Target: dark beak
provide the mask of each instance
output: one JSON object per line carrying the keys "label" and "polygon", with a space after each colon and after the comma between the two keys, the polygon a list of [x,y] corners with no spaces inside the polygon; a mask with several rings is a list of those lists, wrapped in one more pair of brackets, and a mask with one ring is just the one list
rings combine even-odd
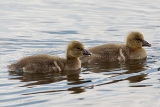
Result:
{"label": "dark beak", "polygon": [[83,51],[83,55],[90,55],[93,54],[89,51],[85,49]]}
{"label": "dark beak", "polygon": [[151,47],[151,44],[144,40],[142,46],[147,46]]}

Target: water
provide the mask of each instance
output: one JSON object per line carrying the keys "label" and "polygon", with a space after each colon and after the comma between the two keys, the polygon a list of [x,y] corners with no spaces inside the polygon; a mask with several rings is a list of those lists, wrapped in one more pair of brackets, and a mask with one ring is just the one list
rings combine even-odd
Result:
{"label": "water", "polygon": [[[160,11],[160,1],[154,0],[136,0],[132,1],[120,0],[99,0],[101,1],[93,0],[63,0],[59,1],[53,0],[36,0],[32,1],[20,0],[12,1],[14,0],[3,0],[0,4],[0,61],[0,97],[0,105],[3,107],[10,107],[25,106],[30,107],[34,106],[61,107],[82,107],[80,106],[89,107],[102,107],[107,106],[122,107],[126,107],[130,106],[135,107],[159,107],[160,95],[159,97],[160,89],[160,72],[159,74],[160,57],[159,53],[160,47],[160,32],[160,19],[159,15]],[[64,57],[65,55],[65,49],[68,42],[72,40],[78,40],[85,44],[86,48],[93,46],[111,42],[118,43],[124,43],[125,38],[129,31],[140,31],[148,42],[152,44],[152,47],[145,48],[148,54],[147,60],[132,62],[125,64],[112,63],[106,64],[83,65],[80,75],[76,76],[56,75],[48,74],[40,75],[25,75],[21,76],[8,74],[6,66],[22,57],[42,53]]]}

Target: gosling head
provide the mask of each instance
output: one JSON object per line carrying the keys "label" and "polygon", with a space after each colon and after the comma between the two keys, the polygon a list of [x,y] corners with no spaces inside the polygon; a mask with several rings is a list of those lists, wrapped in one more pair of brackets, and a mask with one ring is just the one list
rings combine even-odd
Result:
{"label": "gosling head", "polygon": [[144,36],[139,32],[130,32],[128,36],[127,37],[126,42],[126,46],[130,48],[131,49],[136,50],[142,48],[143,46],[147,46],[151,47],[151,44],[144,40]]}
{"label": "gosling head", "polygon": [[84,50],[84,46],[81,42],[77,41],[73,41],[69,42],[67,49],[67,50],[66,54],[67,52],[66,57],[68,59],[81,57],[83,55],[91,55],[91,52],[85,49]]}

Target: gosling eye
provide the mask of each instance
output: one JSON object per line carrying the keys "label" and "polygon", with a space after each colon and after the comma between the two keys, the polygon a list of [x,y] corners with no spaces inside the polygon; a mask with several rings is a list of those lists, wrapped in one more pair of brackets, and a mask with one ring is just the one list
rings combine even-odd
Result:
{"label": "gosling eye", "polygon": [[76,47],[77,50],[81,50],[81,48],[80,47]]}
{"label": "gosling eye", "polygon": [[142,42],[142,39],[138,38],[135,40]]}

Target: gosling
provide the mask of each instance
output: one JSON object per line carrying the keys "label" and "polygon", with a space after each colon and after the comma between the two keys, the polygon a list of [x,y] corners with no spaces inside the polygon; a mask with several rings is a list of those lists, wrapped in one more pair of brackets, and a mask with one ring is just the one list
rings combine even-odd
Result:
{"label": "gosling", "polygon": [[25,72],[34,73],[41,73],[56,72],[60,73],[60,72],[68,70],[77,70],[81,68],[81,61],[78,59],[83,55],[91,55],[91,52],[85,49],[84,50],[84,46],[81,42],[77,41],[70,41],[67,47],[66,54],[66,58],[62,58],[57,56],[53,56],[45,54],[41,54],[30,56],[25,57],[12,64],[7,66],[10,72],[11,71],[17,71],[22,70],[25,74]]}
{"label": "gosling", "polygon": [[147,57],[147,55],[145,49],[144,50],[143,46],[147,46],[151,47],[151,44],[144,40],[144,36],[139,32],[130,32],[127,37],[126,42],[125,44],[105,44],[98,46],[92,47],[88,50],[92,53],[92,55],[91,57],[83,56],[80,58],[82,61],[82,63],[86,63],[86,62],[90,63],[105,62],[121,61],[125,61],[133,59],[143,59]]}

